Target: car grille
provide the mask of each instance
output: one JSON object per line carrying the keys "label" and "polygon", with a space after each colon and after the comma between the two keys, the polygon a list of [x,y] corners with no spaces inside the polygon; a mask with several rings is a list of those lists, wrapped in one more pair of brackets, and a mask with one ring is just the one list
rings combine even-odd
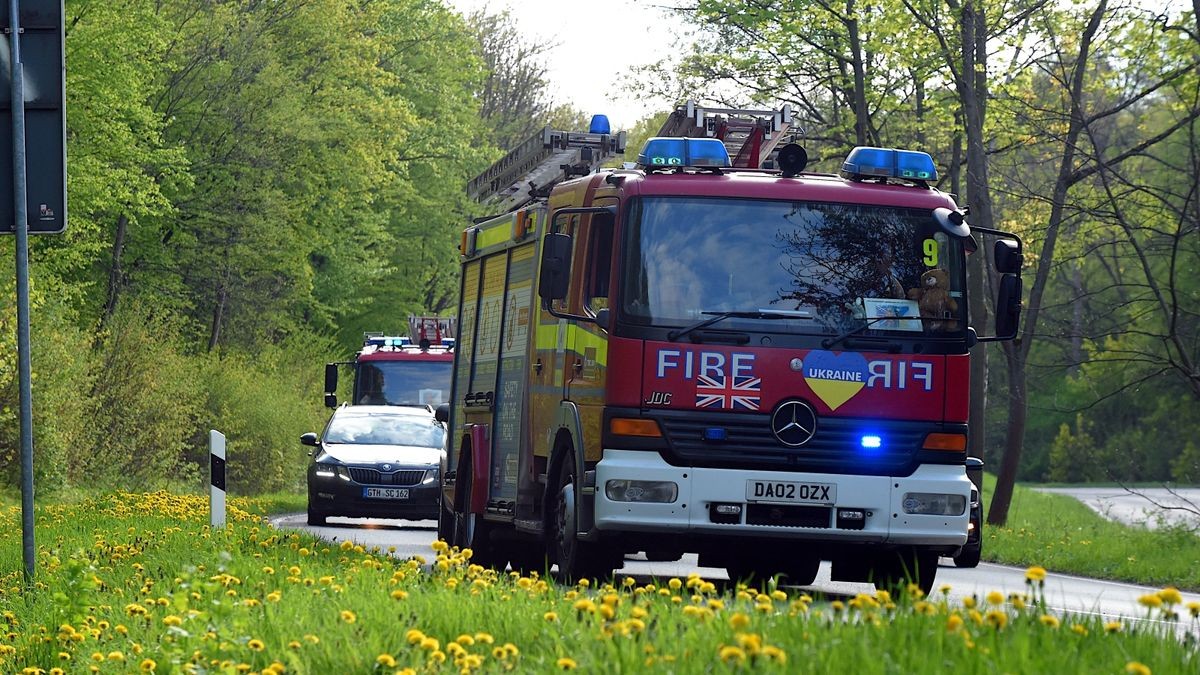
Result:
{"label": "car grille", "polygon": [[[789,447],[779,442],[770,429],[770,414],[723,414],[704,417],[694,414],[676,416],[665,412],[658,417],[676,463],[696,466],[754,468],[782,470],[883,475],[907,475],[913,468],[925,436],[928,432],[939,430],[929,423],[823,417],[819,419],[817,431],[812,440],[800,447]],[[860,447],[861,436],[867,432],[883,437],[880,449],[865,450]],[[705,429],[715,427],[723,428],[726,439],[719,441],[705,441]]]}
{"label": "car grille", "polygon": [[389,485],[410,486],[418,484],[423,478],[426,472],[422,470],[403,470],[392,472],[382,472],[376,469],[356,467],[349,467],[349,471],[353,480],[358,483],[376,485]]}

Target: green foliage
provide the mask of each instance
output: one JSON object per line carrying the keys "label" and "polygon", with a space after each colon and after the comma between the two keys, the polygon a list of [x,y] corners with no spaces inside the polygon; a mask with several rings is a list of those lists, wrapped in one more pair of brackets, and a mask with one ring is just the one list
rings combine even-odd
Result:
{"label": "green foliage", "polygon": [[302,486],[307,457],[297,438],[305,432],[321,430],[328,415],[322,403],[323,370],[321,366],[332,347],[329,341],[298,338],[283,344],[265,346],[254,354],[212,355],[202,359],[200,365],[200,389],[205,397],[204,410],[198,432],[192,439],[188,456],[192,466],[206,467],[208,460],[208,428],[226,435],[227,487],[233,493],[248,495],[280,490],[299,491]]}
{"label": "green foliage", "polygon": [[1066,424],[1061,425],[1059,433],[1055,438],[1050,451],[1050,466],[1047,477],[1051,482],[1083,482],[1095,476],[1089,475],[1096,464],[1089,455],[1095,450],[1095,441],[1088,432],[1087,426],[1081,414],[1076,416],[1075,432]]}
{"label": "green foliage", "polygon": [[88,443],[80,445],[68,465],[69,479],[76,484],[92,483],[130,489],[159,488],[177,481],[186,481],[198,468],[185,462],[185,449],[203,407],[195,363],[183,353],[173,320],[133,304],[115,314],[107,329],[101,332],[95,353],[94,378],[90,392],[85,392],[91,405]]}

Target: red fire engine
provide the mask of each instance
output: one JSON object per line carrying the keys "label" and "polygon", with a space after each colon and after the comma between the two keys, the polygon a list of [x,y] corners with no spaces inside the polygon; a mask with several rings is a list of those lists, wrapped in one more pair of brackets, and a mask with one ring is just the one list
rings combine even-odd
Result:
{"label": "red fire engine", "polygon": [[357,404],[413,405],[436,407],[449,400],[456,318],[409,317],[409,336],[388,336],[382,333],[365,333],[363,347],[352,361],[325,364],[325,404],[332,409],[338,405],[337,392],[339,366],[351,366],[355,375],[350,403]]}
{"label": "red fire engine", "polygon": [[[633,551],[659,561],[697,552],[700,566],[724,567],[733,579],[783,574],[793,584],[811,584],[822,560],[830,560],[833,579],[893,584],[907,577],[931,588],[939,556],[962,552],[979,499],[967,474],[968,350],[978,342],[1014,337],[1020,313],[1021,240],[1008,233],[969,227],[951,196],[934,188],[936,165],[926,153],[880,148],[854,148],[838,175],[804,173],[805,153],[797,144],[776,148],[790,122],[789,111],[700,110],[691,106],[675,114],[664,130],[678,135],[650,139],[633,165],[571,176],[523,193],[523,181],[483,176],[513,211],[470,226],[463,232],[460,331],[450,403],[437,411],[450,429],[439,535],[491,565],[538,569],[552,563],[565,578],[609,574]],[[998,299],[995,336],[979,337],[968,321],[966,282],[966,255],[987,250],[976,237],[989,236]],[[543,134],[555,149],[587,148],[590,163],[622,149],[623,140],[601,129],[589,134]]]}

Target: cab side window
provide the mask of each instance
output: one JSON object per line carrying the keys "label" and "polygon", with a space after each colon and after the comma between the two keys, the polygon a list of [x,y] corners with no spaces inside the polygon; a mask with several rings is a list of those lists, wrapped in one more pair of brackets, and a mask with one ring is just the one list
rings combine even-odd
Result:
{"label": "cab side window", "polygon": [[610,283],[613,242],[613,223],[610,217],[593,217],[589,230],[584,281],[584,308],[592,315],[609,307]]}

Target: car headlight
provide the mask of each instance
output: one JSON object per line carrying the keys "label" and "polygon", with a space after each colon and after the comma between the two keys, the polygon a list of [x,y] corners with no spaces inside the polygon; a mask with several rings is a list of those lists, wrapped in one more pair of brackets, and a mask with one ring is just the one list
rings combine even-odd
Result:
{"label": "car headlight", "polygon": [[348,469],[341,465],[325,462],[316,462],[314,474],[321,478],[332,478],[336,476],[348,481],[351,479]]}
{"label": "car headlight", "polygon": [[427,470],[421,484],[426,485],[434,483],[438,479],[439,473],[439,469],[435,467]]}

